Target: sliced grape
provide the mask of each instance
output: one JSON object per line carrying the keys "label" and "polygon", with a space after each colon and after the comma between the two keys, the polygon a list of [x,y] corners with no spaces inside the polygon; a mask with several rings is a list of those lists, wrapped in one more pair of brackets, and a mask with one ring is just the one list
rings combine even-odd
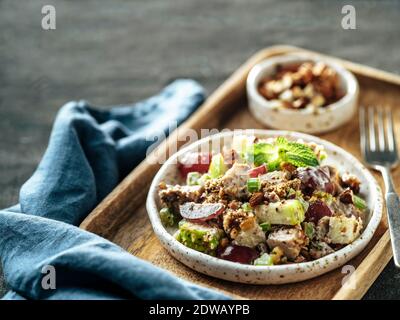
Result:
{"label": "sliced grape", "polygon": [[249,176],[252,178],[256,178],[260,175],[267,173],[267,170],[265,165],[263,163],[263,165],[253,168],[248,171]]}
{"label": "sliced grape", "polygon": [[316,201],[310,204],[306,213],[306,221],[311,222],[317,223],[322,217],[327,216],[332,216],[332,212],[328,206],[324,202],[320,200],[316,200]]}
{"label": "sliced grape", "polygon": [[259,257],[259,253],[255,249],[244,246],[232,245],[228,245],[228,246],[221,250],[222,251],[217,252],[217,256],[222,259],[240,263],[245,264],[251,264],[253,261]]}
{"label": "sliced grape", "polygon": [[298,168],[296,171],[295,176],[301,180],[301,189],[304,194],[308,195],[312,195],[316,191],[323,191],[332,194],[335,192],[335,188],[334,184],[331,180],[329,175],[329,171],[324,169],[326,167],[310,167],[306,168]]}
{"label": "sliced grape", "polygon": [[189,172],[193,172],[204,173],[208,172],[208,171],[210,164],[212,155],[209,153],[204,153],[192,152],[194,153],[189,153],[180,158],[178,164],[178,168],[183,178],[186,178]]}
{"label": "sliced grape", "polygon": [[216,217],[221,214],[224,210],[224,205],[220,203],[205,203],[201,204],[192,202],[189,202],[179,206],[181,216],[186,219],[193,221],[207,221]]}

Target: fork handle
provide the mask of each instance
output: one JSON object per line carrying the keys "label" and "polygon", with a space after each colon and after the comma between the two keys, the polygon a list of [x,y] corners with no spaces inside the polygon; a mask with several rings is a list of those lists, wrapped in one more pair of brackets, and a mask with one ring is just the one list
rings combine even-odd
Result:
{"label": "fork handle", "polygon": [[387,216],[389,227],[391,239],[392,248],[395,266],[400,268],[400,201],[399,197],[396,193],[391,175],[391,169],[389,165],[384,166],[378,166],[377,168],[382,174],[386,190],[386,194],[385,196],[387,211]]}
{"label": "fork handle", "polygon": [[400,268],[400,199],[398,195],[394,192],[388,192],[385,197],[386,199],[386,203],[388,220],[391,238],[392,249],[393,253],[394,261],[395,265]]}

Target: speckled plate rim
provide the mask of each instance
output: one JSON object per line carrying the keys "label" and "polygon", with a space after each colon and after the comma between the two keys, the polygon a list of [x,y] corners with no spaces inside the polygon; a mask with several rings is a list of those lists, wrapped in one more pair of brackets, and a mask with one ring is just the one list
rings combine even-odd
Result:
{"label": "speckled plate rim", "polygon": [[158,185],[165,176],[165,170],[181,155],[215,139],[222,139],[231,137],[235,132],[225,132],[213,135],[197,141],[182,149],[170,157],[160,169],[154,178],[150,187],[146,203],[148,214],[154,231],[164,247],[178,260],[190,268],[207,275],[222,279],[241,283],[256,284],[282,284],[303,281],[323,274],[340,267],[360,253],[368,244],[381,221],[383,206],[383,199],[381,189],[373,176],[356,158],[346,151],[330,142],[311,135],[291,131],[273,130],[252,130],[248,131],[259,137],[269,137],[284,136],[290,139],[301,139],[323,145],[328,153],[328,156],[335,153],[351,164],[350,166],[360,171],[368,183],[369,193],[368,204],[375,203],[371,209],[369,222],[360,237],[352,243],[333,253],[314,261],[273,266],[255,266],[236,263],[216,258],[189,248],[177,241],[165,228],[162,224],[159,215],[156,197],[158,197]]}

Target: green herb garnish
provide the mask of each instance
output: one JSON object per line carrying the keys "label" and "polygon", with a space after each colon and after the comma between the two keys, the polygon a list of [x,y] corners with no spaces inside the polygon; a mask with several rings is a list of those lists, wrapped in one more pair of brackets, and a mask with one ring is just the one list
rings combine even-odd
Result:
{"label": "green herb garnish", "polygon": [[251,161],[257,166],[266,163],[269,171],[279,170],[280,164],[286,162],[291,164],[297,167],[318,166],[319,162],[315,154],[311,148],[305,144],[289,141],[283,137],[278,137],[275,142],[271,143],[260,142],[253,145],[248,148],[246,156],[246,160]]}

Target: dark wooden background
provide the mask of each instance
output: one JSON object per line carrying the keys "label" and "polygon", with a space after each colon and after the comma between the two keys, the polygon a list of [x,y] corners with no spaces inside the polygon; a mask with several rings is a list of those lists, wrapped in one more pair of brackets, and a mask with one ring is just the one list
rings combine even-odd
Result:
{"label": "dark wooden background", "polygon": [[[400,74],[400,18],[400,2],[393,0],[374,1],[290,1],[238,0],[213,1],[177,0],[128,1],[124,0],[103,1],[86,0],[78,1],[56,0],[0,0],[0,209],[17,203],[19,186],[31,175],[46,147],[53,119],[59,107],[69,100],[86,99],[96,105],[122,104],[139,100],[156,92],[165,84],[176,77],[189,77],[198,80],[211,92],[245,60],[261,48],[276,44],[291,44],[319,51]],[[368,293],[365,298],[400,298],[400,275],[391,262]],[[41,27],[41,7],[48,4],[55,5],[57,16],[57,30],[44,32]],[[341,7],[346,4],[352,4],[356,7],[357,30],[343,30],[341,26]],[[0,297],[5,291],[0,271]]]}

